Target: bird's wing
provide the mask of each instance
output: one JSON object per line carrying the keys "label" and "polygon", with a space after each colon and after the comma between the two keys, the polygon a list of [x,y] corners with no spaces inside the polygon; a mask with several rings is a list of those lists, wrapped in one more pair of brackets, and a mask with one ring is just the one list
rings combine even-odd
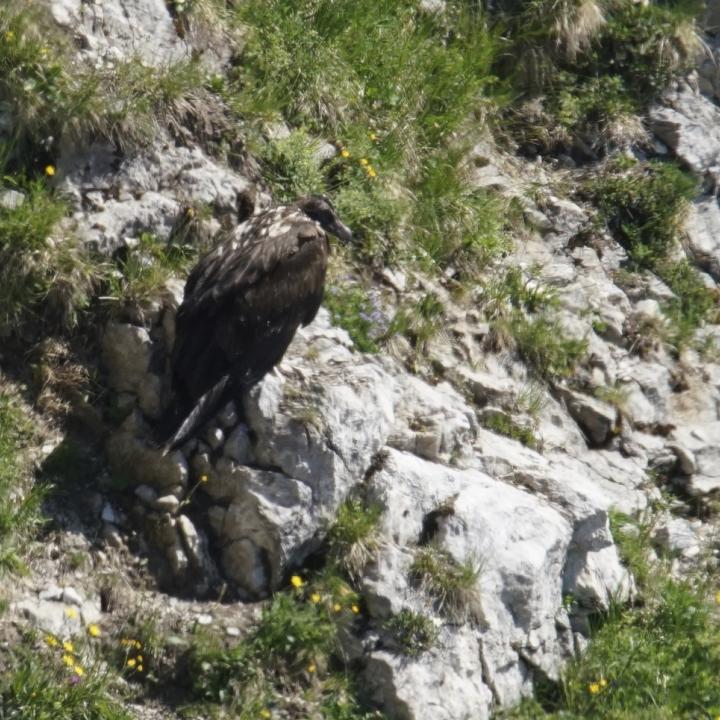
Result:
{"label": "bird's wing", "polygon": [[242,295],[262,278],[271,274],[279,264],[292,258],[306,242],[316,239],[325,239],[324,232],[314,223],[309,220],[287,224],[287,230],[272,236],[262,230],[268,230],[260,226],[259,231],[253,234],[245,234],[226,241],[202,258],[192,272],[186,285],[183,313],[195,316],[209,312]]}

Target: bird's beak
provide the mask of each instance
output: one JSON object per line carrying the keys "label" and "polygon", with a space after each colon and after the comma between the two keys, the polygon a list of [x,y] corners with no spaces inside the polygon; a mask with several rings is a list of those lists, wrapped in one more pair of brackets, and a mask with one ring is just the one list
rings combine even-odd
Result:
{"label": "bird's beak", "polygon": [[352,242],[353,236],[352,231],[345,225],[341,221],[336,219],[328,228],[328,230],[344,243],[348,243]]}

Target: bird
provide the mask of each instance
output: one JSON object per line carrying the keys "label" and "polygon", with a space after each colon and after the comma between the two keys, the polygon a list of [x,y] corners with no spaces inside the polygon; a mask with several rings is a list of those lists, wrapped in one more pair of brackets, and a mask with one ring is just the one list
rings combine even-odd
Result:
{"label": "bird", "polygon": [[182,444],[231,398],[239,397],[280,362],[299,327],[307,325],[314,319],[322,302],[330,248],[328,233],[345,243],[353,241],[352,231],[341,222],[330,200],[326,196],[311,195],[257,214],[236,227],[231,235],[199,260],[188,276],[182,302],[176,314],[175,338],[170,358],[171,400],[160,422],[159,444],[165,454]]}

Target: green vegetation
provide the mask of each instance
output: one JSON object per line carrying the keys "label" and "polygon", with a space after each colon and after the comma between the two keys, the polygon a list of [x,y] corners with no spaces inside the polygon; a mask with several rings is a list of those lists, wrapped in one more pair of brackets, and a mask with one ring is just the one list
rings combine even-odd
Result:
{"label": "green vegetation", "polygon": [[122,313],[131,310],[142,310],[147,304],[156,299],[167,281],[173,275],[186,274],[197,255],[197,249],[188,244],[161,241],[149,233],[143,233],[134,247],[128,247],[123,255],[118,259],[116,271],[108,273],[106,302],[111,303],[110,310],[115,313]]}
{"label": "green vegetation", "polygon": [[284,710],[313,717],[312,709],[319,710],[323,717],[335,720],[367,720],[380,716],[363,710],[356,698],[356,693],[345,674],[337,639],[338,624],[347,614],[337,602],[315,590],[302,591],[304,583],[296,575],[293,579],[294,593],[278,593],[264,611],[260,622],[243,641],[232,648],[224,648],[215,641],[198,642],[191,653],[188,670],[193,683],[193,693],[198,699],[224,706],[240,720],[268,717]]}
{"label": "green vegetation", "polygon": [[589,158],[609,147],[642,138],[644,130],[636,117],[666,88],[673,76],[688,68],[700,43],[695,33],[693,22],[701,4],[684,0],[642,3],[601,0],[533,0],[526,3],[508,3],[500,21],[506,24],[507,50],[499,59],[500,73],[511,75],[521,100],[511,107],[507,117],[513,134],[528,153],[572,151]]}
{"label": "green vegetation", "polygon": [[421,614],[412,611],[406,608],[394,615],[384,623],[383,628],[388,635],[393,647],[397,648],[400,652],[409,657],[415,657],[431,648],[437,639],[438,631],[431,619]]}
{"label": "green vegetation", "polygon": [[[458,143],[456,134],[476,114],[489,105],[495,80],[491,67],[497,44],[482,18],[458,0],[450,1],[446,18],[418,13],[414,3],[401,2],[381,4],[368,0],[340,4],[329,1],[252,0],[237,7],[237,18],[250,29],[242,65],[225,90],[225,98],[238,113],[253,122],[282,118],[292,126],[333,141],[342,152],[323,168],[323,186],[337,201],[338,208],[362,240],[364,256],[379,262],[402,254],[435,268],[453,267],[468,274],[502,246],[503,204],[483,191],[473,191],[467,181],[463,149]],[[281,155],[291,160],[282,173],[270,174],[282,194],[293,195],[299,188],[317,189],[319,178],[307,163],[300,134],[279,142]],[[278,141],[268,141],[270,147],[263,157],[277,156]]]}
{"label": "green vegetation", "polygon": [[3,391],[0,395],[0,574],[8,570],[23,570],[23,565],[19,550],[42,521],[40,509],[45,490],[42,486],[31,484],[30,472],[28,464],[21,454],[33,434],[31,420],[21,408],[17,398]]}
{"label": "green vegetation", "polygon": [[716,717],[720,712],[720,687],[717,682],[720,665],[720,646],[716,605],[720,595],[712,603],[709,583],[701,574],[682,580],[672,578],[667,571],[667,561],[651,564],[648,557],[652,526],[646,522],[639,523],[626,516],[616,515],[612,518],[614,535],[622,550],[624,559],[634,573],[640,594],[640,602],[634,609],[615,606],[596,624],[588,650],[582,658],[567,668],[559,684],[546,685],[535,700],[506,715],[517,720],[529,718],[606,718],[616,720],[630,720],[636,718],[695,718]]}
{"label": "green vegetation", "polygon": [[477,621],[482,615],[478,585],[481,567],[471,559],[461,563],[457,561],[448,553],[433,545],[427,545],[417,550],[410,569],[411,580],[420,588],[435,600],[436,609],[454,622]]}
{"label": "green vegetation", "polygon": [[327,538],[331,561],[337,564],[353,579],[359,577],[367,563],[371,560],[377,547],[378,539],[377,527],[382,513],[382,508],[376,504],[367,505],[356,499],[349,499],[340,506],[334,524],[329,530]]}
{"label": "green vegetation", "polygon": [[616,162],[610,164],[603,175],[589,183],[588,191],[609,228],[628,251],[632,269],[637,271],[650,270],[666,282],[676,296],[664,309],[672,327],[666,338],[675,347],[683,346],[692,336],[694,331],[709,315],[715,304],[714,296],[704,285],[697,272],[687,261],[673,260],[673,253],[682,225],[688,202],[697,192],[697,182],[674,165],[660,162],[638,163]]}
{"label": "green vegetation", "polygon": [[519,441],[524,445],[532,449],[538,449],[538,442],[532,428],[518,423],[512,419],[511,415],[500,412],[495,412],[483,418],[483,423],[484,427],[491,431]]}
{"label": "green vegetation", "polygon": [[93,648],[80,647],[80,643],[68,641],[63,642],[52,636],[47,636],[42,648],[31,638],[27,638],[24,645],[17,646],[5,657],[0,670],[0,720],[46,720],[50,718],[61,720],[130,720],[131,716],[110,695],[110,686],[115,678],[99,659]]}
{"label": "green vegetation", "polygon": [[380,339],[384,335],[386,322],[381,310],[373,305],[373,297],[360,284],[345,282],[336,282],[329,285],[326,289],[324,303],[330,312],[333,323],[345,329],[350,336],[359,351],[372,353],[378,352]]}
{"label": "green vegetation", "polygon": [[586,356],[587,340],[569,337],[559,320],[554,316],[559,303],[555,292],[533,281],[524,280],[522,271],[517,268],[509,268],[501,278],[485,285],[481,307],[485,315],[492,323],[493,334],[492,341],[498,349],[507,346],[514,347],[523,360],[528,363],[539,378],[545,379],[569,375]]}

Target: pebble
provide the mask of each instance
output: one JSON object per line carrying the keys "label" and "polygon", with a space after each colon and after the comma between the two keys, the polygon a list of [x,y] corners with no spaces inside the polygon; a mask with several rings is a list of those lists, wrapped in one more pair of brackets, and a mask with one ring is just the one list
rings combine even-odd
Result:
{"label": "pebble", "polygon": [[211,615],[207,614],[201,614],[197,616],[197,624],[205,626],[212,624],[213,619]]}
{"label": "pebble", "polygon": [[169,494],[156,499],[154,506],[159,510],[164,512],[173,513],[180,507],[180,500],[175,495]]}
{"label": "pebble", "polygon": [[62,595],[62,599],[65,603],[72,604],[79,606],[83,606],[83,600],[79,593],[73,587],[67,587],[63,589]]}

